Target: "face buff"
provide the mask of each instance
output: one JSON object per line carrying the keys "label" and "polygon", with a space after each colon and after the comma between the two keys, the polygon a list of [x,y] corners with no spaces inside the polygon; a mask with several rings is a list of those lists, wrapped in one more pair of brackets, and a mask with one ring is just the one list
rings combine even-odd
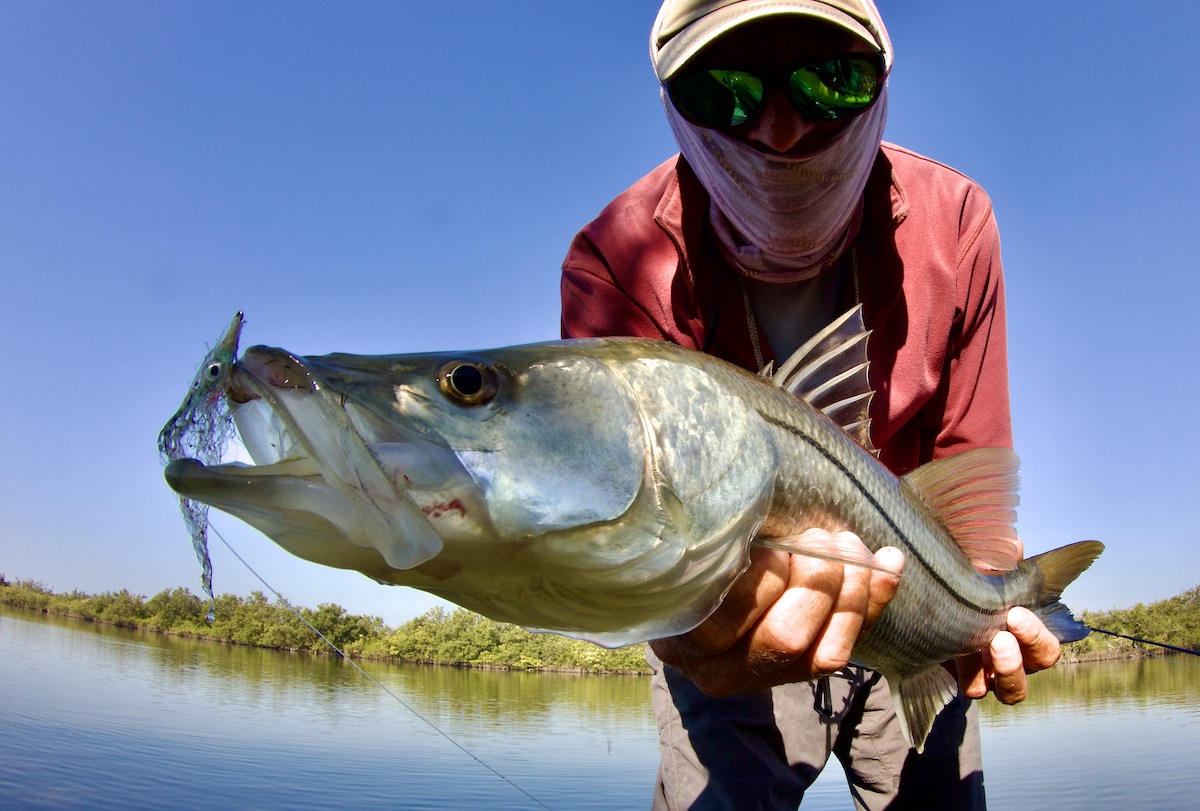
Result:
{"label": "face buff", "polygon": [[862,213],[862,193],[881,143],[887,112],[887,86],[869,110],[851,120],[840,134],[812,154],[797,158],[765,153],[718,130],[699,127],[684,119],[663,93],[668,119],[682,154],[712,198],[710,221],[723,257],[746,276],[765,281],[792,282],[812,278],[834,264],[857,233]]}

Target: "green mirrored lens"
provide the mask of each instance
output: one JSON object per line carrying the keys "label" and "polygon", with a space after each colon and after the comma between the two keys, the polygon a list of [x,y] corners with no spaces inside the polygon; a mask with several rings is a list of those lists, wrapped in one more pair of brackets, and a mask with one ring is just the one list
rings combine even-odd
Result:
{"label": "green mirrored lens", "polygon": [[669,94],[674,105],[684,117],[701,126],[722,128],[735,126],[744,123],[757,115],[761,109],[763,97],[763,83],[760,78],[747,72],[732,70],[706,70],[680,76],[670,81]]}
{"label": "green mirrored lens", "polygon": [[789,88],[794,102],[805,115],[818,120],[831,120],[857,113],[871,104],[878,94],[880,77],[877,65],[868,60],[841,58],[816,63],[799,68],[790,75]]}

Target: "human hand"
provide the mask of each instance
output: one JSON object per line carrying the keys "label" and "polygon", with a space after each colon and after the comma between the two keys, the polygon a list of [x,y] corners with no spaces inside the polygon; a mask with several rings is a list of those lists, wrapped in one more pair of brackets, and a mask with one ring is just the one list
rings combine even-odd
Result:
{"label": "human hand", "polygon": [[890,573],[763,548],[752,549],[748,570],[736,581],[719,608],[705,622],[685,635],[652,641],[650,646],[662,661],[677,668],[708,695],[719,696],[805,680],[835,672],[847,664],[855,641],[877,618],[896,592],[904,562],[903,552],[888,546],[874,556]]}
{"label": "human hand", "polygon": [[955,660],[960,688],[965,695],[973,699],[983,698],[990,689],[1003,704],[1016,704],[1024,700],[1027,694],[1027,675],[1050,667],[1057,661],[1061,653],[1060,643],[1035,614],[1023,607],[1013,607],[1007,614],[1007,629],[997,633],[988,648],[977,654]]}

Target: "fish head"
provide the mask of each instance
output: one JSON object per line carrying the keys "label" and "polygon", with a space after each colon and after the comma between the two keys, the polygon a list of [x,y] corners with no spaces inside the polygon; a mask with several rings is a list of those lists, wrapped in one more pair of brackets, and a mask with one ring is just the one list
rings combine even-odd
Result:
{"label": "fish head", "polygon": [[182,495],[240,517],[295,555],[321,564],[358,571],[380,582],[420,588],[498,620],[617,645],[686,632],[711,612],[748,560],[748,544],[770,508],[775,472],[773,449],[765,424],[751,405],[721,380],[732,375],[736,385],[759,385],[739,369],[714,374],[716,359],[657,340],[579,339],[472,352],[371,356],[336,354],[305,358],[276,348],[251,347],[229,368],[221,389],[252,465],[176,459],[165,469],[169,484]]}
{"label": "fish head", "polygon": [[322,564],[355,569],[384,582],[403,582],[397,574],[438,558],[443,568],[450,562],[518,556],[531,539],[617,519],[631,506],[643,484],[646,452],[634,402],[607,364],[581,346],[552,343],[484,352],[373,356],[338,354],[304,358],[276,348],[250,347],[229,371],[225,389],[237,430],[253,464],[204,465],[191,459],[173,461],[166,470],[167,481],[178,493],[238,516],[294,554]]}

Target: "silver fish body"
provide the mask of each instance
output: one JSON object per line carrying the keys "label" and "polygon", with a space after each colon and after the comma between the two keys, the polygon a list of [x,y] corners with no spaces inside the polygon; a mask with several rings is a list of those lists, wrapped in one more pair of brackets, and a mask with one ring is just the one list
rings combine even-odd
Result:
{"label": "silver fish body", "polygon": [[1004,575],[981,575],[962,548],[1012,546],[1016,458],[1009,450],[988,449],[950,457],[899,479],[827,416],[775,383],[710,356],[663,342],[623,339],[587,339],[454,354],[296,357],[282,350],[254,346],[234,365],[225,384],[236,426],[256,465],[205,465],[188,459],[171,462],[165,474],[175,491],[241,517],[298,556],[326,565],[357,570],[378,581],[421,588],[493,618],[616,645],[684,633],[708,617],[746,565],[751,542],[784,545],[810,527],[852,531],[872,550],[895,545],[907,556],[897,595],[854,650],[854,659],[887,675],[912,742],[919,747],[935,714],[954,692],[939,662],[984,648],[1014,604],[1032,607],[1062,639],[1087,635],[1058,601],[1058,593],[1100,553],[1101,545],[1090,541],[1027,560]]}

